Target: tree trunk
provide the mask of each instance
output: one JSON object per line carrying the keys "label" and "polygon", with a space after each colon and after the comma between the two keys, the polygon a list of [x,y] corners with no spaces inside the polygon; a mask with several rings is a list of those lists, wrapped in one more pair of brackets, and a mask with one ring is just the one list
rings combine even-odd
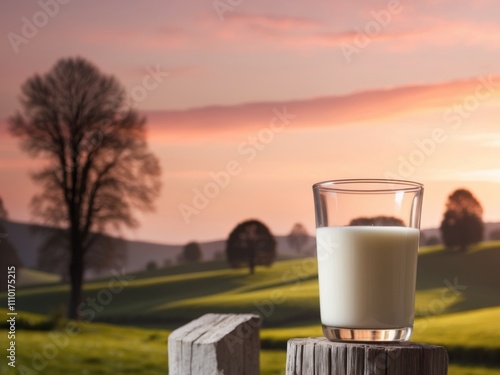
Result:
{"label": "tree trunk", "polygon": [[70,228],[70,241],[71,251],[70,271],[71,287],[69,308],[68,315],[70,319],[79,320],[78,306],[81,302],[82,289],[83,283],[83,252],[79,230],[78,229]]}
{"label": "tree trunk", "polygon": [[253,243],[251,243],[249,249],[249,270],[251,275],[253,275],[255,271],[254,272],[255,266],[255,244]]}

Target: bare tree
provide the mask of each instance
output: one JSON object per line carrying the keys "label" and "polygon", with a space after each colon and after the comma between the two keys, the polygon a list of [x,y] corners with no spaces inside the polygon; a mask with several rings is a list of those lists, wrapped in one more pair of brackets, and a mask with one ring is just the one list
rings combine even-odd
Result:
{"label": "bare tree", "polygon": [[145,135],[145,118],[139,115],[137,111],[127,108],[125,90],[113,76],[103,74],[92,64],[81,58],[60,59],[51,70],[43,76],[37,75],[27,80],[22,87],[21,101],[24,112],[10,118],[10,132],[20,138],[22,148],[32,156],[44,159],[45,163],[33,177],[34,181],[42,187],[42,192],[33,198],[32,207],[34,215],[47,223],[67,230],[71,285],[69,317],[74,319],[78,318],[77,308],[80,303],[84,269],[84,256],[96,238],[92,233],[103,233],[118,230],[124,226],[135,227],[138,223],[134,215],[134,209],[146,211],[154,209],[153,203],[160,190],[160,169],[158,159],[148,151]]}

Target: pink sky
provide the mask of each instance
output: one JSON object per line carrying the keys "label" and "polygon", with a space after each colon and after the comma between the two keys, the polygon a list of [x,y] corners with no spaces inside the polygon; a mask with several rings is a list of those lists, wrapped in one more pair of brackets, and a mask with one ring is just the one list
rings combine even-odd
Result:
{"label": "pink sky", "polygon": [[[45,73],[61,57],[80,55],[90,60],[104,72],[114,74],[126,87],[132,104],[148,116],[150,148],[159,156],[163,170],[163,189],[155,213],[141,215],[142,228],[124,234],[128,237],[170,243],[225,238],[237,223],[248,218],[262,219],[275,234],[287,234],[295,222],[302,222],[312,234],[314,227],[311,184],[324,179],[393,176],[420,181],[425,184],[423,227],[439,226],[447,195],[460,186],[471,189],[484,206],[484,220],[500,221],[500,167],[498,163],[500,140],[500,28],[497,21],[500,5],[494,1],[365,1],[335,4],[321,1],[244,1],[221,15],[210,1],[119,1],[95,2],[64,1],[19,2],[8,0],[0,13],[2,83],[0,90],[0,192],[12,220],[30,221],[29,202],[36,189],[28,175],[37,165],[19,150],[18,143],[5,130],[6,118],[19,109],[18,98],[21,84],[36,72]],[[185,206],[193,206],[193,199],[228,167],[233,174],[198,213],[186,217]],[[139,100],[135,93],[150,70],[158,70],[158,85]],[[30,30],[26,22],[39,24]]]}

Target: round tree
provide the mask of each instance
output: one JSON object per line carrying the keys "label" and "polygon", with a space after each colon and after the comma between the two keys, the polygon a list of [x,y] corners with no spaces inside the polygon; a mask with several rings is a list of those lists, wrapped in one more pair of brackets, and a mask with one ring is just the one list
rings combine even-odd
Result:
{"label": "round tree", "polygon": [[464,253],[470,245],[477,243],[483,240],[484,226],[482,219],[483,210],[481,205],[471,192],[465,189],[458,189],[449,196],[446,205],[446,211],[440,227],[442,239],[446,247],[450,249],[457,248]]}
{"label": "round tree", "polygon": [[247,265],[251,274],[253,274],[257,265],[261,265],[270,266],[274,261],[276,257],[276,242],[274,237],[266,225],[257,220],[248,220],[237,225],[230,234],[226,244],[226,254],[228,263],[234,268],[238,268]]}
{"label": "round tree", "polygon": [[195,263],[200,261],[202,257],[202,254],[201,249],[198,243],[196,242],[190,242],[184,246],[182,254],[183,258],[184,261],[188,263]]}
{"label": "round tree", "polygon": [[308,242],[309,238],[306,228],[302,224],[298,223],[293,226],[293,227],[290,233],[287,238],[289,244],[297,253],[301,252],[305,244]]}
{"label": "round tree", "polygon": [[146,271],[153,271],[158,269],[158,265],[156,261],[154,260],[149,260],[145,267]]}

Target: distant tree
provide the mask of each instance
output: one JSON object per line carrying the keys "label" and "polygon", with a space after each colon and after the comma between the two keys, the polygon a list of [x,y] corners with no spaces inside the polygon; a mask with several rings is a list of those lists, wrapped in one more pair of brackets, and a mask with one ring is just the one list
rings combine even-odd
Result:
{"label": "distant tree", "polygon": [[221,261],[225,259],[225,256],[223,251],[221,250],[219,250],[214,253],[213,258],[214,261]]}
{"label": "distant tree", "polygon": [[470,245],[477,243],[483,240],[484,226],[482,218],[483,209],[480,203],[471,192],[465,189],[458,189],[449,196],[446,205],[446,210],[440,228],[443,241],[445,245],[448,249],[459,248],[460,251],[465,252]]}
{"label": "distant tree", "polygon": [[185,263],[183,252],[181,250],[181,252],[177,254],[176,259],[176,261],[177,265],[181,265]]}
{"label": "distant tree", "polygon": [[348,226],[405,226],[404,222],[400,219],[395,217],[385,216],[378,216],[370,218],[368,217],[363,217],[352,219]]}
{"label": "distant tree", "polygon": [[189,263],[195,263],[199,262],[202,258],[202,252],[200,247],[198,243],[193,241],[185,245],[182,252],[182,255],[184,262]]}
{"label": "distant tree", "polygon": [[309,238],[307,231],[303,224],[296,223],[287,237],[288,244],[298,253],[301,253],[305,244],[308,242]]}
{"label": "distant tree", "polygon": [[146,271],[153,271],[158,269],[158,266],[156,261],[155,260],[151,260],[147,262],[146,267],[145,266]]}
{"label": "distant tree", "polygon": [[256,265],[262,265],[271,266],[276,257],[276,242],[274,237],[266,226],[258,220],[249,220],[237,225],[230,234],[226,244],[226,254],[228,263],[234,268],[238,268],[246,264],[249,268],[250,274],[254,274]]}
{"label": "distant tree", "polygon": [[439,237],[435,236],[431,236],[426,240],[425,245],[428,246],[437,245],[441,243]]}
{"label": "distant tree", "polygon": [[96,66],[81,58],[60,59],[51,70],[43,76],[37,75],[27,80],[22,87],[21,101],[23,112],[9,118],[11,134],[20,138],[22,148],[32,156],[44,161],[38,172],[33,175],[34,181],[42,187],[42,192],[33,198],[32,205],[34,215],[53,226],[66,230],[68,240],[70,287],[69,318],[79,319],[77,306],[81,303],[85,258],[93,238],[92,233],[104,233],[138,225],[134,209],[145,211],[152,210],[160,188],[160,169],[158,159],[147,149],[145,119],[135,110],[128,108],[125,88],[113,76],[102,74]]}
{"label": "distant tree", "polygon": [[2,198],[0,196],[0,268],[2,271],[2,276],[0,279],[0,291],[6,291],[8,287],[7,278],[7,273],[8,267],[14,266],[16,269],[22,266],[21,260],[15,248],[12,244],[8,236],[4,223],[7,218],[7,212],[4,206]]}
{"label": "distant tree", "polygon": [[8,215],[3,202],[2,198],[0,196],[0,220],[2,220],[6,219]]}
{"label": "distant tree", "polygon": [[496,229],[491,232],[489,236],[490,240],[495,241],[500,240],[500,229]]}

